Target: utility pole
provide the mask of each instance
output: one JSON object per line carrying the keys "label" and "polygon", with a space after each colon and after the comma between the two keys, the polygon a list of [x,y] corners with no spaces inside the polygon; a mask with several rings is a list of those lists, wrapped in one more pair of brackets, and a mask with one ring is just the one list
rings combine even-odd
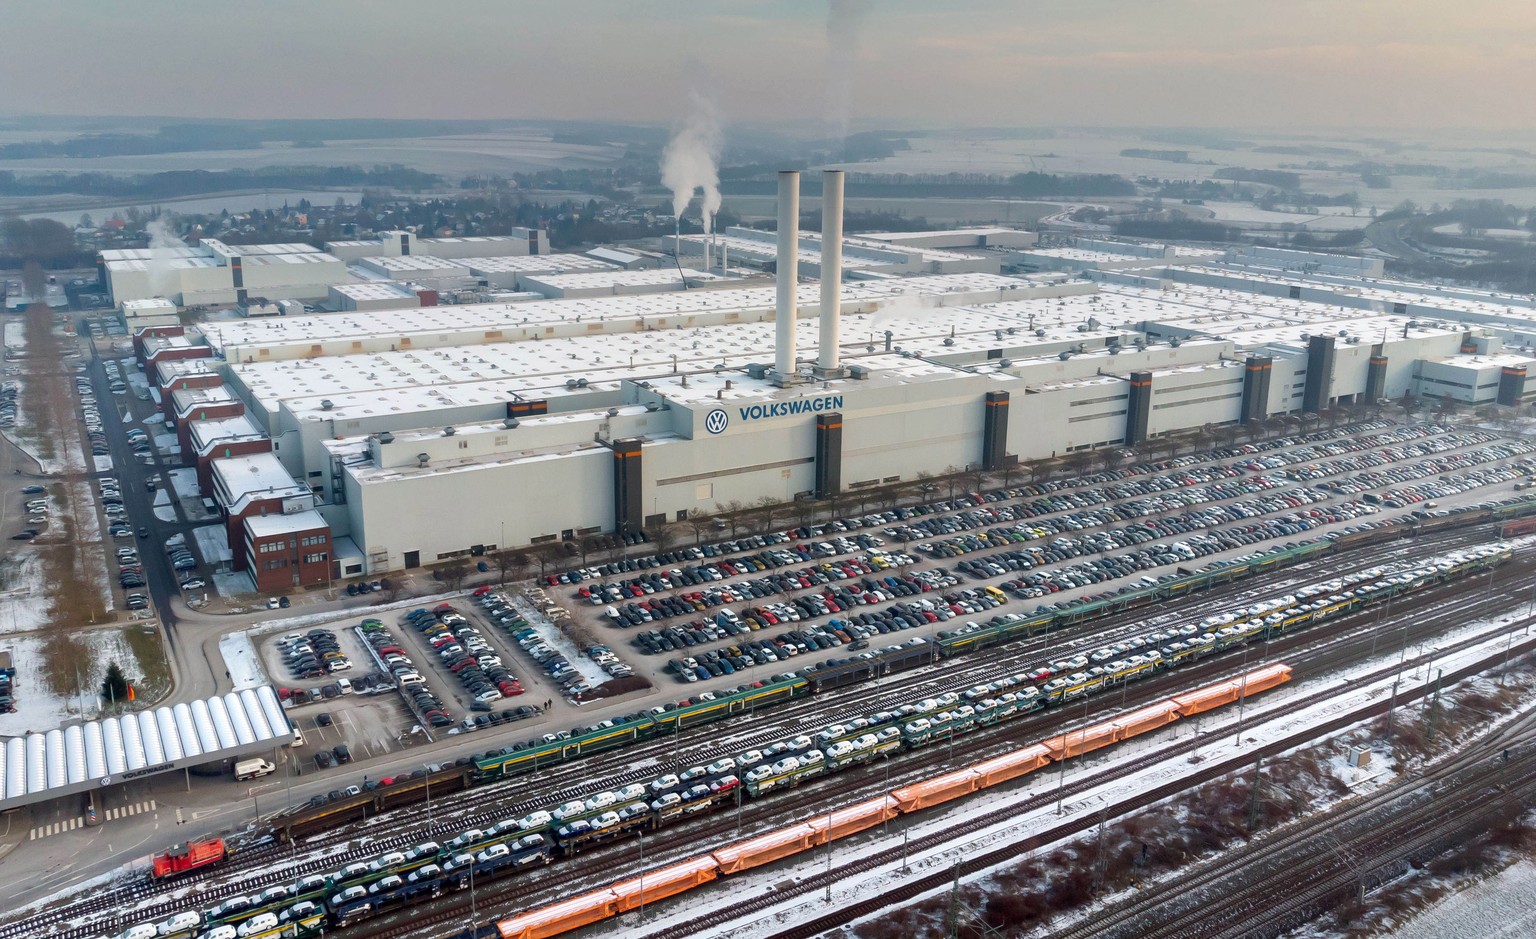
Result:
{"label": "utility pole", "polygon": [[957,939],[958,935],[960,898],[959,894],[960,886],[960,865],[957,859],[954,868],[954,873],[948,919],[948,939]]}
{"label": "utility pole", "polygon": [[1255,761],[1253,782],[1251,786],[1251,790],[1246,829],[1251,839],[1256,829],[1260,794],[1262,786],[1262,765],[1263,757],[1261,753]]}
{"label": "utility pole", "polygon": [[1107,862],[1103,852],[1104,839],[1109,809],[1107,796],[1103,800],[1097,831],[1095,855],[1090,893],[1090,897],[1096,897],[1101,885]]}
{"label": "utility pole", "polygon": [[1241,735],[1243,727],[1244,713],[1246,698],[1246,686],[1248,675],[1246,667],[1249,645],[1245,643],[1243,649],[1243,655],[1241,667],[1243,673],[1240,685],[1238,716],[1234,738],[1234,747],[1241,747]]}
{"label": "utility pole", "polygon": [[833,807],[829,804],[827,812],[826,845],[826,874],[825,901],[829,906],[832,901],[832,859],[833,837],[832,823]]}

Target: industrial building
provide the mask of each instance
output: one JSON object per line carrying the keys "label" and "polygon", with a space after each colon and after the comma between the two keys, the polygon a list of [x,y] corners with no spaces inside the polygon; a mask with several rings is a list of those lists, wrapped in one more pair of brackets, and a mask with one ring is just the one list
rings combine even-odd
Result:
{"label": "industrial building", "polygon": [[107,288],[114,303],[120,306],[130,301],[160,298],[182,307],[198,305],[243,304],[251,297],[278,299],[324,299],[331,284],[350,280],[343,261],[306,244],[228,245],[215,239],[204,239],[195,247],[165,247],[103,250],[99,256],[100,279]]}
{"label": "industrial building", "polygon": [[[217,321],[141,340],[187,429],[183,451],[222,508],[235,562],[262,590],[426,565],[498,549],[653,527],[738,502],[825,498],[955,470],[999,471],[1017,463],[1101,447],[1130,445],[1211,425],[1245,424],[1416,395],[1510,405],[1526,402],[1536,308],[1504,298],[1352,276],[1371,267],[1322,257],[1309,267],[1290,255],[1248,254],[1085,239],[1069,255],[1040,253],[1015,232],[988,229],[841,238],[841,175],[829,172],[825,237],[799,237],[797,184],[784,180],[779,233],[723,236],[682,246],[756,256],[776,277],[691,283],[698,269],[518,272],[515,284],[561,290],[557,299]],[[1078,271],[1006,276],[994,270],[1027,253],[1093,263]],[[218,389],[175,385],[204,379],[186,359],[200,348],[224,379]],[[687,287],[632,295],[612,286],[627,284]],[[578,288],[605,279],[610,288],[583,296]],[[245,415],[210,410],[239,402]],[[800,283],[807,267],[820,282]]]}
{"label": "industrial building", "polygon": [[49,731],[10,738],[0,750],[0,811],[9,812],[20,807],[75,794],[102,792],[113,786],[164,773],[210,765],[222,768],[226,762],[253,755],[270,755],[294,743],[294,730],[271,685],[264,685],[210,698],[80,723],[73,723]]}

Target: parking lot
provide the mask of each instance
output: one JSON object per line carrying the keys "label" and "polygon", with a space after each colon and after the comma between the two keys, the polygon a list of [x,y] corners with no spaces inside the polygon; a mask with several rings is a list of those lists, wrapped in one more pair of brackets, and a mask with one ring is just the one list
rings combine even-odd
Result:
{"label": "parking lot", "polygon": [[896,634],[958,619],[1058,608],[1134,588],[1213,554],[1259,549],[1319,533],[1382,524],[1378,515],[1441,511],[1437,500],[1509,497],[1502,484],[1524,478],[1532,446],[1485,431],[1379,422],[1341,431],[1246,445],[1209,458],[1192,456],[1090,475],[1081,488],[1054,484],[1030,485],[876,513],[796,531],[755,535],[710,547],[687,548],[577,573],[563,600],[617,646],[661,658],[672,677],[687,683],[743,672],[781,670],[799,656],[845,645],[858,655],[869,643],[892,644]]}

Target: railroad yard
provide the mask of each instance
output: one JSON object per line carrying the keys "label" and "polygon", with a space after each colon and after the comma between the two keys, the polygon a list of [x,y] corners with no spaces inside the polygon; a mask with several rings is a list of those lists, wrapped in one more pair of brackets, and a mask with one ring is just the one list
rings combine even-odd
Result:
{"label": "railroad yard", "polygon": [[[277,777],[233,792],[250,806],[243,820],[202,831],[195,822],[150,838],[108,891],[69,892],[0,916],[0,937],[180,937],[486,935],[762,936],[879,935],[881,917],[1054,846],[1084,838],[1213,780],[1250,778],[1267,759],[1369,725],[1368,753],[1396,769],[1338,809],[1256,837],[1211,863],[1088,910],[1062,935],[1235,935],[1307,921],[1329,898],[1384,881],[1406,861],[1444,849],[1529,797],[1536,778],[1533,720],[1522,703],[1444,756],[1407,769],[1394,761],[1394,731],[1428,721],[1456,683],[1527,667],[1536,648],[1536,499],[1523,490],[1536,469],[1536,445],[1483,428],[1377,420],[1050,481],[992,480],[976,492],[931,491],[922,503],[869,507],[787,528],[669,546],[629,545],[623,557],[362,612],[275,620],[250,636],[260,674],[276,686],[301,740],[276,755]],[[1222,901],[1188,908],[1167,899],[1194,887],[1215,888]],[[1309,879],[1280,897],[1273,872],[1303,867]],[[188,777],[186,799],[232,784]],[[174,805],[181,778],[143,792]]]}

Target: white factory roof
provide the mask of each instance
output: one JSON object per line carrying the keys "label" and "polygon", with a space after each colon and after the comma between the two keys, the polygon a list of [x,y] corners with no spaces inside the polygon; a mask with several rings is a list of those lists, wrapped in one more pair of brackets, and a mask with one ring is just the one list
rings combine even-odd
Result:
{"label": "white factory roof", "polygon": [[189,427],[192,443],[195,450],[201,451],[204,447],[220,442],[242,439],[262,438],[266,435],[251,422],[248,416],[243,414],[239,416],[191,421]]}
{"label": "white factory roof", "polygon": [[178,256],[162,260],[130,259],[106,261],[105,266],[109,272],[121,272],[148,271],[159,268],[170,270],[202,268],[206,270],[222,266],[217,259],[206,256]]}
{"label": "white factory roof", "polygon": [[471,258],[463,259],[472,271],[479,273],[557,273],[587,271],[612,270],[613,266],[595,258],[580,254],[565,253],[542,255],[527,255]]}
{"label": "white factory roof", "polygon": [[8,740],[0,750],[0,810],[9,811],[17,807],[181,767],[219,761],[230,757],[271,752],[274,747],[293,743],[293,730],[272,687],[264,685],[220,696],[76,724]]}
{"label": "white factory roof", "polygon": [[261,538],[306,532],[327,528],[328,524],[320,512],[313,508],[298,512],[248,516],[242,521],[253,538]]}
{"label": "white factory roof", "polygon": [[428,255],[403,255],[401,256],[377,256],[360,259],[354,263],[392,272],[405,274],[446,271],[457,271],[468,273],[472,259],[444,258]]}
{"label": "white factory roof", "polygon": [[309,490],[294,479],[275,454],[267,452],[213,460],[211,464],[212,471],[220,481],[233,502],[238,502],[242,497],[254,494],[274,497],[298,494],[308,494]]}
{"label": "white factory roof", "polygon": [[331,289],[340,294],[358,301],[386,300],[395,299],[416,299],[416,293],[403,284],[393,281],[369,281],[367,282],[354,282],[332,285]]}
{"label": "white factory roof", "polygon": [[247,269],[264,266],[289,265],[341,264],[340,259],[328,254],[313,252],[308,253],[291,253],[260,255],[247,255],[242,258],[242,266]]}
{"label": "white factory roof", "polygon": [[162,360],[155,363],[158,381],[162,383],[177,377],[217,373],[219,364],[211,357],[201,357],[197,358],[177,358]]}
{"label": "white factory roof", "polygon": [[1480,369],[1505,366],[1526,367],[1536,363],[1536,359],[1529,355],[1514,353],[1498,353],[1494,354],[1463,354],[1435,357],[1426,357],[1421,361],[1438,364],[1466,368]]}
{"label": "white factory roof", "polygon": [[522,283],[543,285],[564,290],[587,290],[607,288],[616,286],[633,288],[650,286],[681,288],[684,277],[689,283],[728,282],[737,279],[697,270],[687,270],[681,274],[674,268],[663,268],[644,270],[627,270],[616,268],[610,268],[602,271],[558,274],[544,274],[525,277]]}
{"label": "white factory roof", "polygon": [[622,265],[628,265],[645,260],[645,255],[610,247],[597,247],[586,252],[586,256],[596,259]]}

